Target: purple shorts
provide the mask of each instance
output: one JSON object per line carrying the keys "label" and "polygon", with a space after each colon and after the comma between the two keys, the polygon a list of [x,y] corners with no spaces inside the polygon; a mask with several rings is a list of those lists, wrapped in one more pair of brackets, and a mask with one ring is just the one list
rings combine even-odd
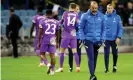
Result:
{"label": "purple shorts", "polygon": [[40,50],[38,49],[36,50],[35,51],[38,56],[40,56]]}
{"label": "purple shorts", "polygon": [[56,46],[55,45],[51,45],[43,43],[42,45],[41,43],[40,52],[44,52],[55,53],[56,51]]}
{"label": "purple shorts", "polygon": [[61,48],[68,48],[69,45],[70,47],[71,48],[77,48],[77,38],[75,37],[70,37],[72,38],[68,37],[63,37],[61,41]]}

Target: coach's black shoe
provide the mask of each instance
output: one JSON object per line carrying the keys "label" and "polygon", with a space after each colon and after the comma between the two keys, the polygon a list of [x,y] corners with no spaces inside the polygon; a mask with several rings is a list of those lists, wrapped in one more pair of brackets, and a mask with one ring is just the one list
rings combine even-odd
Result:
{"label": "coach's black shoe", "polygon": [[50,74],[50,70],[52,69],[52,66],[49,66],[47,72],[47,74]]}
{"label": "coach's black shoe", "polygon": [[117,67],[115,65],[113,68],[113,73],[116,73],[117,71]]}
{"label": "coach's black shoe", "polygon": [[104,72],[107,73],[110,71],[107,69],[106,68]]}
{"label": "coach's black shoe", "polygon": [[69,68],[69,72],[72,72],[74,70],[71,68]]}
{"label": "coach's black shoe", "polygon": [[94,74],[93,76],[90,76],[90,80],[97,80],[97,78]]}

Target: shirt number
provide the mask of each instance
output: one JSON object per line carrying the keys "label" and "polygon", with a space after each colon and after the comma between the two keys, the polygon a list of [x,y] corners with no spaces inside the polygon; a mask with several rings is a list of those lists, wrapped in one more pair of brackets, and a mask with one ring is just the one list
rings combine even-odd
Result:
{"label": "shirt number", "polygon": [[72,17],[67,17],[68,22],[67,25],[68,26],[72,25],[73,26],[74,26],[76,21],[76,17],[70,18]]}
{"label": "shirt number", "polygon": [[[45,32],[45,34],[55,34],[56,29],[56,25],[54,24],[46,24],[47,28]],[[50,29],[51,27],[51,31]]]}

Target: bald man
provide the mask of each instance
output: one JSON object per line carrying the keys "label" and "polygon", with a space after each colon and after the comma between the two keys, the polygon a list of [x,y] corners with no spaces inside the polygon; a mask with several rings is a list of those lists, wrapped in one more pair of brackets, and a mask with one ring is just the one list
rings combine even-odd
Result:
{"label": "bald man", "polygon": [[97,62],[98,50],[102,44],[104,40],[105,36],[105,24],[104,15],[98,11],[98,3],[94,1],[92,1],[90,5],[90,9],[85,13],[81,16],[81,19],[79,25],[79,36],[81,37],[78,37],[82,40],[83,40],[85,45],[88,58],[88,65],[90,73],[90,80],[97,80],[97,77],[95,75],[96,64]]}

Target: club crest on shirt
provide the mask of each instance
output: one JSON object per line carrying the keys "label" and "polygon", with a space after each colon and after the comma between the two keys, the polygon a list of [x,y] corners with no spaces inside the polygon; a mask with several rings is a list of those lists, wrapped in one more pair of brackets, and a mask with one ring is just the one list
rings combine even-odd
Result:
{"label": "club crest on shirt", "polygon": [[52,45],[56,45],[56,37],[52,37],[51,39],[50,37],[50,44]]}
{"label": "club crest on shirt", "polygon": [[76,36],[76,30],[72,30],[71,33],[72,36]]}
{"label": "club crest on shirt", "polygon": [[116,22],[116,19],[114,17],[113,22]]}
{"label": "club crest on shirt", "polygon": [[98,16],[98,20],[101,20],[100,16],[99,18]]}
{"label": "club crest on shirt", "polygon": [[87,17],[90,18],[90,16]]}

